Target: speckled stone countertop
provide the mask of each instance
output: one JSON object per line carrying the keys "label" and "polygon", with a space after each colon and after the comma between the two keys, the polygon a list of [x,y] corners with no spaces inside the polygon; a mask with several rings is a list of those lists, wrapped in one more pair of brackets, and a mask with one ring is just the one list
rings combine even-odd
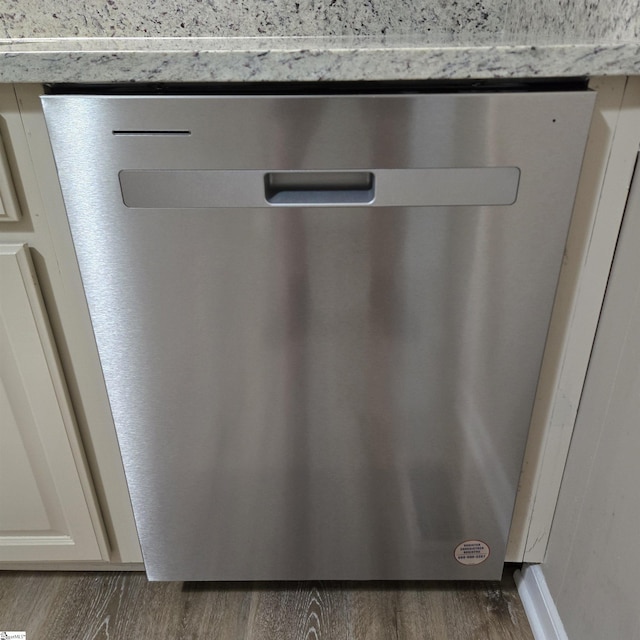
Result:
{"label": "speckled stone countertop", "polygon": [[0,82],[146,82],[366,80],[544,77],[640,74],[640,8],[637,0],[397,0],[189,0],[83,0],[0,0]]}

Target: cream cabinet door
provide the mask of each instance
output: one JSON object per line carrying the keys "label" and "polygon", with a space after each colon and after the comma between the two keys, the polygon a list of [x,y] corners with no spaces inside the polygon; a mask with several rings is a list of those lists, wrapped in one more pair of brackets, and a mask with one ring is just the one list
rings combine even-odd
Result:
{"label": "cream cabinet door", "polygon": [[26,245],[0,245],[0,561],[27,561],[102,560],[108,558],[108,549],[57,357],[28,251]]}

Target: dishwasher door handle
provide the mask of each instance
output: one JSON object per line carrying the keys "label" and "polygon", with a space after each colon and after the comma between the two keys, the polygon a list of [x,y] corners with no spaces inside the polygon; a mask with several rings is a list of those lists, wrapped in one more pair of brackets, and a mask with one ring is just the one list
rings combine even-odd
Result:
{"label": "dishwasher door handle", "polygon": [[124,205],[130,208],[178,209],[201,208],[322,207],[403,207],[511,205],[516,201],[521,171],[516,167],[482,167],[478,168],[445,168],[411,169],[266,171],[262,170],[154,170],[128,169],[118,172]]}
{"label": "dishwasher door handle", "polygon": [[266,201],[273,205],[297,205],[334,206],[338,205],[371,204],[375,198],[375,181],[373,173],[360,171],[287,171],[266,173],[264,180]]}

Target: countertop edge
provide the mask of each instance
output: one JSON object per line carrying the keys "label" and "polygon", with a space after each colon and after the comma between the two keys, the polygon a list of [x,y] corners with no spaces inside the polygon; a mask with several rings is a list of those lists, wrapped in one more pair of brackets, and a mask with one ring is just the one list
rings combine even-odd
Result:
{"label": "countertop edge", "polygon": [[438,44],[422,45],[403,40],[339,38],[187,38],[128,38],[124,39],[87,38],[69,39],[0,40],[0,82],[43,83],[146,82],[348,81],[538,77],[563,77],[595,75],[634,75],[640,73],[640,41],[591,44],[505,45],[484,44],[479,46]]}

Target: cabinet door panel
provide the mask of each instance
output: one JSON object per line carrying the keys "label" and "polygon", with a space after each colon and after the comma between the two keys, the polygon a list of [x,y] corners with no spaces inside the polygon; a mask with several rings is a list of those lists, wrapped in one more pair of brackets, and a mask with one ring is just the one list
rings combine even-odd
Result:
{"label": "cabinet door panel", "polygon": [[29,255],[25,245],[0,245],[0,561],[97,560],[108,559],[107,546],[52,340]]}
{"label": "cabinet door panel", "polygon": [[[0,477],[4,480],[0,492],[0,532],[7,533],[13,531],[46,531],[52,528],[42,493],[44,489],[43,483],[38,480],[29,450],[24,441],[22,433],[27,427],[19,419],[9,399],[9,392],[6,388],[7,376],[3,375],[10,368],[15,369],[7,366],[8,354],[3,353],[2,376],[0,380],[0,417],[2,415],[0,459]],[[0,327],[3,334],[1,338],[3,345],[6,339],[4,323]],[[25,417],[21,411],[20,416]]]}
{"label": "cabinet door panel", "polygon": [[0,131],[0,222],[5,221],[16,221],[20,219],[20,210],[17,197],[13,183],[8,159]]}

